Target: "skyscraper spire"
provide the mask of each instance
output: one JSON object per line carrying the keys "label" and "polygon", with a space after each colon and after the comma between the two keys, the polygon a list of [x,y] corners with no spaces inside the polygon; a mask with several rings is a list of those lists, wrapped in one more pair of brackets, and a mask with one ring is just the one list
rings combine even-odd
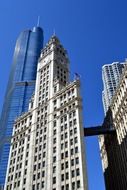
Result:
{"label": "skyscraper spire", "polygon": [[53,30],[53,36],[55,36],[56,35],[55,28]]}
{"label": "skyscraper spire", "polygon": [[37,23],[37,27],[39,27],[40,23],[40,16],[38,16]]}

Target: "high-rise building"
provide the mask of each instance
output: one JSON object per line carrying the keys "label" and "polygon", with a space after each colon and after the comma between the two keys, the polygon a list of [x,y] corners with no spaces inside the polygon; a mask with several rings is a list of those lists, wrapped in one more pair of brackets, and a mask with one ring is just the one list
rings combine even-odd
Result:
{"label": "high-rise building", "polygon": [[114,62],[111,64],[107,64],[102,67],[102,75],[103,85],[104,89],[102,93],[102,97],[103,105],[105,114],[106,116],[106,113],[111,103],[111,100],[114,94],[120,79],[120,76],[124,67],[125,63]]}
{"label": "high-rise building", "polygon": [[43,46],[43,32],[41,28],[39,27],[34,27],[33,30],[27,30],[22,32],[19,37],[17,41],[14,53],[13,62],[11,69],[11,71],[7,88],[0,121],[0,189],[3,189],[6,173],[8,159],[10,146],[10,141],[12,133],[14,121],[15,120],[17,116],[21,115],[21,113],[27,111],[28,107],[29,101],[34,91],[35,86],[36,74],[37,65],[39,56],[40,56],[40,52]]}
{"label": "high-rise building", "polygon": [[106,189],[107,190],[113,189],[118,190],[123,190],[127,188],[127,170],[126,161],[127,157],[126,150],[126,145],[127,140],[126,131],[127,128],[126,123],[127,112],[126,107],[126,100],[125,95],[126,97],[127,88],[126,79],[127,71],[126,60],[125,62],[121,64],[118,62],[113,63],[110,65],[104,65],[102,69],[103,82],[104,86],[104,90],[102,94],[103,96],[103,103],[105,114],[106,116],[104,121],[103,126],[107,128],[114,127],[116,130],[116,134],[112,135],[111,134],[103,135],[99,136],[99,143],[103,169],[105,181]]}
{"label": "high-rise building", "polygon": [[20,190],[35,190],[39,189],[48,190],[87,190],[87,182],[85,158],[83,137],[82,108],[82,104],[80,94],[80,82],[78,78],[72,82],[69,81],[69,61],[66,50],[63,47],[56,36],[52,36],[41,53],[38,65],[35,92],[29,104],[29,111],[22,115],[15,121],[12,140],[7,173],[6,180],[5,190],[17,189]]}
{"label": "high-rise building", "polygon": [[101,152],[101,156],[103,167],[104,176],[105,180],[106,190],[112,190],[110,189],[117,190],[123,190],[127,189],[127,65],[125,65],[119,84],[113,97],[108,111],[106,115],[105,120],[103,125],[108,128],[112,127],[116,130],[116,134],[113,135],[111,134],[104,135],[103,138],[100,138]]}

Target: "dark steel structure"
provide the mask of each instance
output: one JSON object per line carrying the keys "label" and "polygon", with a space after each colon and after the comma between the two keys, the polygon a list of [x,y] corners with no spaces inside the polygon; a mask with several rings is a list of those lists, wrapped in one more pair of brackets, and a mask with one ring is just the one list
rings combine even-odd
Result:
{"label": "dark steel structure", "polygon": [[109,128],[105,128],[102,124],[102,126],[98,126],[86,128],[84,128],[84,137],[91,136],[100,135],[111,134],[109,135],[113,134],[112,135],[116,133],[115,129],[113,127]]}

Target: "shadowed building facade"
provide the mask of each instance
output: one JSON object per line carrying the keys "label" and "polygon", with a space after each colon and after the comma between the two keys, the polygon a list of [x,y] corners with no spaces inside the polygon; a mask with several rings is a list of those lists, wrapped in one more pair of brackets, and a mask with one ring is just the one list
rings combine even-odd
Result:
{"label": "shadowed building facade", "polygon": [[120,79],[119,84],[113,97],[109,108],[104,121],[104,126],[107,127],[114,127],[116,131],[116,134],[112,135],[105,135],[100,138],[101,155],[103,168],[104,176],[105,180],[106,190],[112,190],[110,189],[117,190],[123,190],[127,189],[127,67],[126,64]]}
{"label": "shadowed building facade", "polygon": [[13,62],[11,69],[9,80],[5,96],[5,98],[1,115],[0,124],[0,178],[0,189],[3,189],[6,173],[8,159],[10,147],[10,141],[12,133],[14,121],[21,113],[26,112],[28,109],[29,100],[31,97],[34,91],[35,86],[36,74],[37,65],[39,56],[40,56],[40,52],[43,46],[43,32],[41,28],[39,27],[34,27],[33,30],[26,30],[21,33],[17,40],[14,53]]}

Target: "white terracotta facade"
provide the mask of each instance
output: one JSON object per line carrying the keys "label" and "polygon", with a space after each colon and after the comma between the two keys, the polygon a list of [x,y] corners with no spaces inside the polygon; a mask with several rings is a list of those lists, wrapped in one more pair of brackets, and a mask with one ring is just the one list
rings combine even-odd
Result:
{"label": "white terracotta facade", "polygon": [[38,65],[35,93],[32,98],[29,105],[29,111],[17,119],[14,126],[12,142],[8,167],[5,190],[88,190],[87,184],[86,165],[85,158],[83,136],[82,109],[82,103],[80,95],[80,83],[79,79],[72,82],[69,81],[69,62],[66,51],[60,43],[56,36],[52,36],[41,53]]}

